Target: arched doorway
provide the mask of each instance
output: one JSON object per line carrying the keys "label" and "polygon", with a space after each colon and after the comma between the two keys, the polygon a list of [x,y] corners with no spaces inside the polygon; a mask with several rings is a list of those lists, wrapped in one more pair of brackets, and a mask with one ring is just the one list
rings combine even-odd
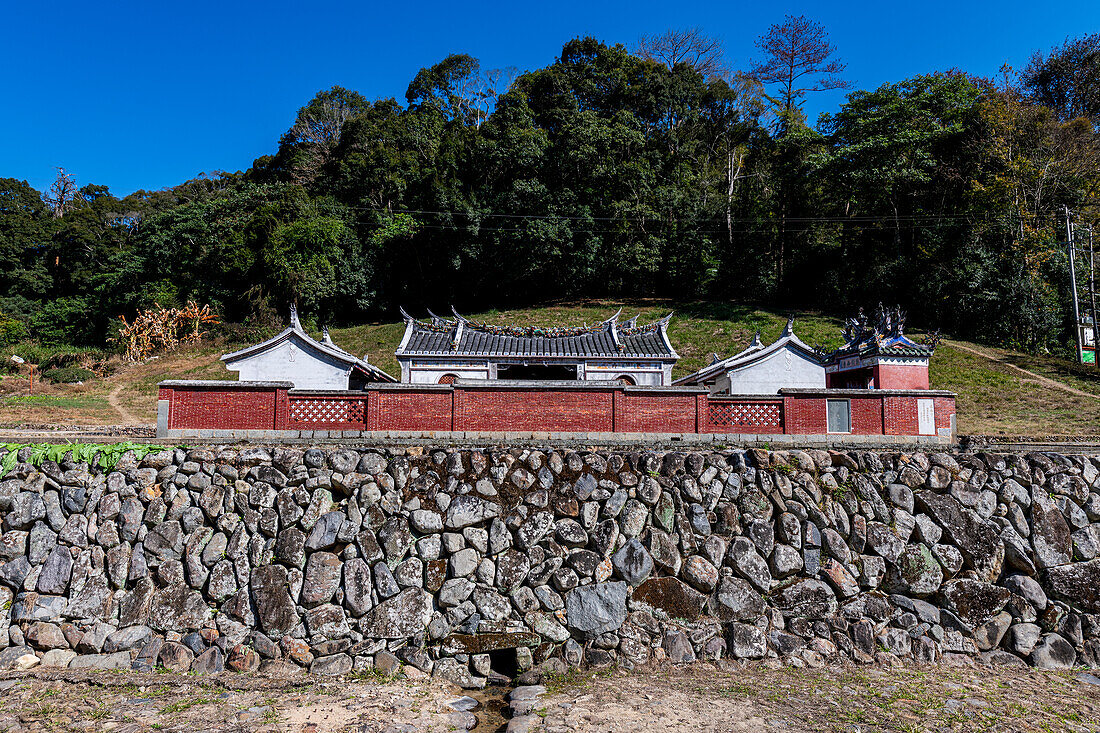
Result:
{"label": "arched doorway", "polygon": [[620,383],[627,386],[635,386],[636,382],[634,378],[628,375],[620,375],[615,379]]}
{"label": "arched doorway", "polygon": [[457,379],[457,376],[452,374],[445,374],[440,377],[437,383],[440,384],[454,384]]}

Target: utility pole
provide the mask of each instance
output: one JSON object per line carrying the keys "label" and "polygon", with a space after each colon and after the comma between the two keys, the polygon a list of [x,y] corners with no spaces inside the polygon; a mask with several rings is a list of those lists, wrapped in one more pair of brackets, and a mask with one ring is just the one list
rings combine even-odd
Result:
{"label": "utility pole", "polygon": [[1066,228],[1070,277],[1071,283],[1073,317],[1073,324],[1077,348],[1077,359],[1079,363],[1083,363],[1083,350],[1080,315],[1077,288],[1075,260],[1075,252],[1071,214],[1067,206],[1063,206],[1063,210],[1066,220]]}
{"label": "utility pole", "polygon": [[1093,354],[1094,366],[1100,368],[1100,334],[1100,322],[1098,324],[1096,298],[1095,275],[1094,240],[1093,239],[1093,228],[1091,224],[1089,226],[1089,284],[1090,306],[1093,340]]}

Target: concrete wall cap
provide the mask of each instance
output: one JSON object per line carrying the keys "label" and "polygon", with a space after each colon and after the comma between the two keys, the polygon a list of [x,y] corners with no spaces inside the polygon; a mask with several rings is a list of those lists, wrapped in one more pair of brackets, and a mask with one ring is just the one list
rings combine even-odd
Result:
{"label": "concrete wall cap", "polygon": [[159,383],[158,387],[179,387],[234,390],[239,389],[289,389],[294,386],[294,382],[284,381],[240,381],[218,380],[166,380]]}

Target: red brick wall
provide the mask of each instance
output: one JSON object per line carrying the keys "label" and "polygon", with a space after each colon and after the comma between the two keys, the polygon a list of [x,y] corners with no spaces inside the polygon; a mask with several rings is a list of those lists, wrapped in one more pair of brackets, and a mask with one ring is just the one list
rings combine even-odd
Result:
{"label": "red brick wall", "polygon": [[917,398],[905,396],[886,396],[884,400],[885,435],[918,435]]}
{"label": "red brick wall", "polygon": [[927,364],[923,365],[908,365],[880,364],[875,367],[875,388],[880,389],[914,389],[925,390],[929,389],[929,377]]}
{"label": "red brick wall", "polygon": [[[635,432],[670,433],[712,432],[826,434],[826,397],[822,395],[784,395],[780,420],[765,424],[748,413],[747,423],[733,420],[734,414],[714,413],[715,405],[778,403],[772,400],[713,400],[706,395],[650,392],[627,392],[620,389],[481,389],[427,390],[409,386],[400,390],[370,390],[366,396],[366,420],[362,415],[363,397],[295,395],[289,398],[285,389],[159,388],[159,399],[170,401],[169,429],[269,430],[274,429],[361,429],[387,431],[428,431]],[[918,435],[917,395],[850,396],[853,435]],[[355,404],[357,409],[340,420],[306,422],[288,417],[289,405],[306,400]],[[954,397],[938,396],[934,398],[936,429],[950,429],[955,409]]]}
{"label": "red brick wall", "polygon": [[883,434],[883,410],[882,397],[862,397],[850,399],[851,409],[851,434],[860,435],[870,435]]}
{"label": "red brick wall", "polygon": [[784,432],[788,434],[825,434],[827,429],[825,400],[821,398],[784,396]]}
{"label": "red brick wall", "polygon": [[683,433],[696,433],[696,395],[622,392],[618,397],[615,424],[615,431],[620,432]]}
{"label": "red brick wall", "polygon": [[935,422],[937,430],[944,429],[949,429],[951,426],[952,418],[956,413],[956,403],[954,397],[943,396],[934,398],[935,414]]}
{"label": "red brick wall", "polygon": [[275,426],[276,401],[277,393],[275,389],[230,389],[226,390],[195,388],[172,390],[168,425],[169,429],[270,430]]}
{"label": "red brick wall", "polygon": [[613,428],[613,390],[552,390],[540,391],[518,390],[476,390],[463,390],[457,405],[455,430],[486,431],[516,431],[611,432]]}
{"label": "red brick wall", "polygon": [[392,431],[452,431],[452,391],[401,391],[379,390],[370,392],[367,417],[367,425],[369,430]]}

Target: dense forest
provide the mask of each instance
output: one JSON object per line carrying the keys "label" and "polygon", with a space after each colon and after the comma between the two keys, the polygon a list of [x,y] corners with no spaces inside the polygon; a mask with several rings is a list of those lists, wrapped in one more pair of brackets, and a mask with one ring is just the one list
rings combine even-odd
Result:
{"label": "dense forest", "polygon": [[[292,300],[312,319],[337,324],[394,316],[397,306],[474,309],[584,297],[720,298],[842,313],[883,300],[909,308],[911,322],[968,337],[1035,350],[1065,350],[1071,335],[1063,205],[1085,223],[1094,217],[1100,166],[1100,34],[1073,39],[992,80],[949,69],[857,91],[844,76],[843,54],[812,19],[787,17],[759,40],[751,69],[730,69],[721,45],[701,31],[668,32],[627,47],[584,37],[568,42],[552,65],[524,72],[483,68],[469,55],[452,55],[414,75],[404,100],[369,98],[339,86],[320,92],[299,110],[294,125],[247,171],[203,176],[172,188],[117,197],[102,186],[78,182],[62,170],[49,192],[0,177],[0,339],[100,346],[117,329],[118,317],[155,304],[209,303],[238,329],[271,328]],[[802,110],[810,94],[836,88],[851,89],[841,107],[810,124]]]}

